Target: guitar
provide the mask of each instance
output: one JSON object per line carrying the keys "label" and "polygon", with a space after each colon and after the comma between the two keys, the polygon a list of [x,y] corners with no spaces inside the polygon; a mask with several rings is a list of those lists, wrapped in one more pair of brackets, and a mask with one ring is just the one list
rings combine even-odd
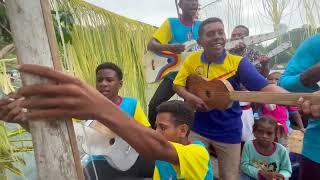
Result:
{"label": "guitar", "polygon": [[[171,52],[165,51],[158,54],[149,51],[145,54],[144,58],[144,62],[145,76],[147,83],[153,83],[158,81],[162,79],[166,75],[170,72],[174,71],[178,71],[182,64],[183,64],[184,60],[192,51],[196,51],[201,50],[198,46],[196,41],[192,40],[184,43],[186,50],[180,54],[175,54]],[[284,33],[284,31],[278,31],[276,32],[268,33],[246,37],[240,40],[231,41],[227,40],[225,47],[228,50],[234,48],[239,42],[243,42],[247,45],[257,44],[258,43],[278,37]]]}
{"label": "guitar", "polygon": [[[292,47],[292,43],[289,41],[282,43],[278,46],[269,52],[266,56],[270,58],[271,58],[288,49]],[[251,63],[254,65],[256,65],[260,63],[260,61],[256,60],[255,60]],[[259,56],[260,54],[256,52],[255,51],[254,56]]]}
{"label": "guitar", "polygon": [[306,100],[310,100],[312,104],[320,105],[320,94],[306,93],[284,93],[262,92],[236,91],[235,91],[230,83],[226,80],[217,79],[211,80],[205,79],[201,77],[194,75],[188,76],[186,88],[189,92],[199,97],[206,103],[210,110],[214,109],[223,110],[231,107],[233,102],[233,101],[250,102],[260,103],[267,104],[276,104],[294,106],[299,106],[297,103],[299,98],[302,97]]}
{"label": "guitar", "polygon": [[175,54],[171,52],[167,51],[164,51],[158,54],[154,53],[150,51],[147,52],[144,57],[144,65],[146,81],[149,83],[153,83],[158,81],[160,80],[166,75],[170,72],[174,71],[178,71],[183,62],[183,61],[192,51],[192,50],[196,48],[197,44],[196,40],[192,40],[184,43],[185,47],[185,51],[180,54]]}
{"label": "guitar", "polygon": [[75,131],[78,147],[82,158],[85,154],[90,155],[102,155],[107,157],[106,159],[110,165],[114,168],[122,171],[126,171],[130,169],[136,162],[138,158],[139,154],[125,141],[113,132],[108,128],[99,122],[95,120],[87,120],[84,124],[80,123],[73,123]]}

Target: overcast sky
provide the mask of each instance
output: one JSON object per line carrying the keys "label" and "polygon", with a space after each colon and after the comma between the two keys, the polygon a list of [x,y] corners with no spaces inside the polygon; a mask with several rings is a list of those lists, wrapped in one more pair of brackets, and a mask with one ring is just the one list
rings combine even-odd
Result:
{"label": "overcast sky", "polygon": [[[236,25],[243,24],[249,27],[252,34],[256,34],[273,31],[272,23],[264,10],[262,0],[219,0],[218,2],[210,6],[204,10],[200,11],[201,17],[203,19],[207,17],[214,16],[222,18],[226,28],[227,33],[230,34],[231,29]],[[118,14],[150,24],[158,26],[168,17],[173,17],[177,16],[174,0],[85,0],[88,2]],[[306,22],[303,8],[297,8],[298,2],[297,0],[279,0],[282,1],[289,1],[284,12],[285,16],[283,17],[281,22],[287,25],[289,29],[300,27]],[[200,4],[203,5],[216,0],[199,0]],[[319,17],[315,17],[315,22],[319,25]],[[306,0],[316,2],[319,0]],[[315,12],[317,9],[315,6],[314,8]]]}

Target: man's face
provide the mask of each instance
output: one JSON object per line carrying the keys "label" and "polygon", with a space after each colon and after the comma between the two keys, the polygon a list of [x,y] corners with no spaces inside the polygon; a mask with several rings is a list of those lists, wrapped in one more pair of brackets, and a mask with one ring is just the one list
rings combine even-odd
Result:
{"label": "man's face", "polygon": [[206,54],[211,54],[217,57],[221,55],[223,53],[226,41],[226,36],[224,30],[224,25],[220,22],[215,22],[207,24],[204,27],[204,31],[200,38],[199,39],[199,44],[203,47]]}
{"label": "man's face", "polygon": [[118,78],[117,74],[114,70],[108,69],[102,69],[98,71],[96,75],[96,89],[106,97],[109,99],[110,99],[117,96],[119,91],[122,86],[122,81]]}
{"label": "man's face", "polygon": [[199,7],[199,3],[198,0],[180,0],[179,6],[181,9],[184,15],[185,14],[186,14],[193,17],[195,16],[197,12]]}
{"label": "man's face", "polygon": [[275,130],[275,128],[271,125],[267,123],[260,123],[253,132],[254,135],[257,140],[261,145],[265,146],[265,147],[269,145],[273,142],[274,142],[276,133]]}
{"label": "man's face", "polygon": [[162,134],[168,141],[180,143],[180,140],[185,137],[186,137],[187,132],[185,123],[184,125],[175,125],[174,120],[171,114],[172,113],[163,112],[162,113],[158,113],[156,119],[156,131]]}
{"label": "man's face", "polygon": [[237,40],[242,39],[247,36],[249,35],[247,30],[245,28],[239,27],[237,28],[235,28],[232,32],[231,36],[231,40]]}

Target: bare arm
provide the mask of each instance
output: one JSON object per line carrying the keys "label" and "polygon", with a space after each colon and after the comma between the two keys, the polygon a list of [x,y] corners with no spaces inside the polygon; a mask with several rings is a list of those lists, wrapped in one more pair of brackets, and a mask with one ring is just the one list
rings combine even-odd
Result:
{"label": "bare arm", "polygon": [[209,109],[205,102],[200,98],[193,94],[187,91],[187,89],[183,86],[174,85],[174,89],[179,96],[183,98],[186,102],[190,103],[194,108],[200,111],[207,111]]}
{"label": "bare arm", "polygon": [[301,74],[300,79],[303,85],[308,86],[306,87],[311,87],[316,85],[320,80],[320,63],[318,63],[318,64],[310,68]]}
{"label": "bare arm", "polygon": [[268,84],[268,85],[261,89],[260,91],[265,92],[273,92],[284,93],[288,93],[288,91],[276,85],[272,84]]}
{"label": "bare arm", "polygon": [[[127,142],[138,152],[145,157],[150,159],[157,160],[163,160],[175,164],[179,164],[179,159],[176,151],[172,144],[167,141],[161,134],[152,129],[143,126],[139,124],[131,118],[130,118],[119,109],[113,105],[111,108],[108,102],[109,110],[100,115],[97,119],[106,126],[113,130],[113,131],[121,137]],[[130,129],[130,131],[127,130]]]}
{"label": "bare arm", "polygon": [[161,44],[157,39],[153,38],[152,38],[149,43],[147,47],[147,49],[153,52],[158,53],[162,52],[163,51],[168,51],[172,52],[176,54],[179,54],[185,50],[185,46],[182,44]]}
{"label": "bare arm", "polygon": [[22,107],[27,108],[29,111],[25,113],[25,118],[29,120],[41,118],[67,118],[90,119],[96,119],[108,127],[131,145],[140,154],[148,158],[158,160],[163,160],[175,164],[179,164],[179,159],[176,151],[172,144],[167,141],[161,134],[149,128],[143,126],[139,124],[124,113],[115,105],[95,89],[77,79],[58,71],[55,71],[49,68],[35,65],[23,65],[20,69],[21,71],[30,73],[50,79],[59,83],[59,85],[37,85],[27,86],[20,89],[17,93],[27,98],[22,102]]}
{"label": "bare arm", "polygon": [[300,116],[299,112],[293,112],[295,113],[290,113],[291,118],[297,123],[300,129],[300,131],[304,132],[305,128],[304,130],[304,127],[301,116]]}

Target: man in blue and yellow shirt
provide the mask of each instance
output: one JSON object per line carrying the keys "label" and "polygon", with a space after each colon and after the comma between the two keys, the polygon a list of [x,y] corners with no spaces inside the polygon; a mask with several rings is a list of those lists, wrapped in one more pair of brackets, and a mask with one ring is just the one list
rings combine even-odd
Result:
{"label": "man in blue and yellow shirt", "polygon": [[[181,17],[177,18],[169,18],[165,20],[165,21],[155,33],[149,43],[148,48],[152,52],[159,53],[162,51],[169,51],[174,53],[179,54],[185,50],[185,46],[182,44],[191,40],[198,40],[198,30],[200,23],[200,21],[195,20],[199,4],[197,0],[180,0],[178,4],[182,11]],[[177,73],[178,72],[171,72],[165,76],[150,101],[148,111],[148,118],[150,122],[153,127],[156,119],[156,107],[162,103],[170,99],[175,93],[173,89],[173,81]]]}
{"label": "man in blue and yellow shirt", "polygon": [[238,102],[233,103],[232,107],[225,110],[214,110],[208,111],[207,106],[203,100],[187,91],[186,86],[187,77],[192,74],[211,79],[224,79],[229,81],[235,90],[240,90],[240,83],[244,85],[249,91],[261,91],[286,92],[284,89],[268,83],[264,77],[260,74],[247,58],[230,54],[225,49],[226,37],[222,20],[218,18],[209,18],[201,23],[199,30],[199,37],[198,44],[202,46],[204,50],[203,52],[194,52],[187,57],[179,71],[177,76],[174,81],[175,88],[177,93],[196,108],[195,120],[191,137],[201,139],[208,145],[212,144],[217,152],[220,178],[230,180],[235,180],[239,178],[240,148],[242,126],[241,115],[241,109]]}

